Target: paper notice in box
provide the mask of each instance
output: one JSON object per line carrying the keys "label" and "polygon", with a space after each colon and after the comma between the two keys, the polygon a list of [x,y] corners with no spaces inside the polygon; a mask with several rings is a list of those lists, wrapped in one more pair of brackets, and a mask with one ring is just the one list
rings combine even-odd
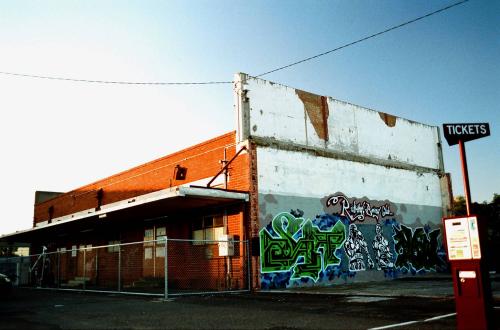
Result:
{"label": "paper notice in box", "polygon": [[472,258],[475,259],[481,259],[481,253],[479,239],[479,233],[477,223],[477,219],[474,217],[470,217],[468,218],[469,224],[469,233],[471,242],[472,252]]}
{"label": "paper notice in box", "polygon": [[450,260],[471,259],[472,256],[471,251],[471,247],[469,233],[469,226],[467,218],[459,218],[455,219],[451,219],[445,222],[446,238],[447,240],[448,256]]}
{"label": "paper notice in box", "polygon": [[446,237],[449,260],[461,260],[480,259],[481,255],[479,239],[479,235],[476,217],[466,217],[462,218],[458,218],[446,219],[445,224]]}

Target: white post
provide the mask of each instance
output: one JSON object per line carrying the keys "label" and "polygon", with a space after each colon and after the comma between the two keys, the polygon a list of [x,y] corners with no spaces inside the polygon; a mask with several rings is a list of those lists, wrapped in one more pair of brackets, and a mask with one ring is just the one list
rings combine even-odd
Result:
{"label": "white post", "polygon": [[86,247],[84,247],[83,250],[83,290],[87,289],[86,288]]}
{"label": "white post", "polygon": [[169,237],[165,236],[165,244],[164,263],[164,299],[167,300],[168,298],[168,238]]}
{"label": "white post", "polygon": [[251,267],[250,269],[251,262],[251,258],[249,248],[250,241],[248,239],[246,242],[247,266],[247,272],[248,286],[248,290],[251,291]]}
{"label": "white post", "polygon": [[118,292],[121,292],[121,245],[118,245],[119,250],[118,251]]}

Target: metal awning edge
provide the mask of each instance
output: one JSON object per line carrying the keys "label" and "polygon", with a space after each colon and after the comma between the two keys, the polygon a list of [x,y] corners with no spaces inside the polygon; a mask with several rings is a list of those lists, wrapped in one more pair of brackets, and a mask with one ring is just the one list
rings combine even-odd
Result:
{"label": "metal awning edge", "polygon": [[134,197],[108,204],[102,205],[99,211],[95,211],[95,209],[89,209],[57,218],[52,219],[52,222],[44,225],[35,226],[35,227],[0,236],[0,240],[13,236],[31,232],[38,230],[60,225],[88,218],[107,214],[108,213],[140,205],[175,197],[192,197],[216,199],[225,199],[238,200],[244,202],[249,202],[249,194],[244,192],[235,192],[218,189],[204,188],[199,187],[179,186],[181,187],[169,188]]}

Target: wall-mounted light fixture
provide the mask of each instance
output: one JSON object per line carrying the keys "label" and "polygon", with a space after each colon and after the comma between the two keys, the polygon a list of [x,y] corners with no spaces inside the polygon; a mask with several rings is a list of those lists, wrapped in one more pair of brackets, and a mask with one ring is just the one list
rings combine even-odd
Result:
{"label": "wall-mounted light fixture", "polygon": [[94,209],[97,211],[99,211],[101,208],[103,200],[103,197],[104,193],[102,188],[98,189],[96,195],[97,203],[97,207]]}
{"label": "wall-mounted light fixture", "polygon": [[52,204],[48,209],[48,223],[51,223],[54,215],[54,207]]}
{"label": "wall-mounted light fixture", "polygon": [[186,178],[187,172],[187,168],[185,167],[179,166],[181,165],[176,165],[174,169],[174,176],[175,180],[185,180]]}

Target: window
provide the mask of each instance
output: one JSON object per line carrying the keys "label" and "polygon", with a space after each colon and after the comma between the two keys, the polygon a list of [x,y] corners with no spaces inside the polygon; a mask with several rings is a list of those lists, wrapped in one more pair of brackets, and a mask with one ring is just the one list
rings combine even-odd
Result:
{"label": "window", "polygon": [[78,251],[82,253],[85,251],[87,251],[91,249],[92,247],[92,245],[91,244],[87,245],[82,244],[82,245],[79,246]]}
{"label": "window", "polygon": [[115,252],[119,252],[120,250],[120,246],[116,244],[120,244],[120,241],[116,240],[112,240],[114,241],[109,241],[108,247],[107,251],[111,253]]}
{"label": "window", "polygon": [[156,229],[156,236],[157,244],[164,244],[166,236],[166,227],[159,227],[157,228]]}
{"label": "window", "polygon": [[[145,231],[144,236],[145,240],[151,240],[153,238],[154,234],[154,230],[152,229],[145,229]],[[149,239],[146,239],[147,238]]]}
{"label": "window", "polygon": [[77,247],[76,245],[72,245],[71,254],[72,257],[76,257],[77,255]]}
{"label": "window", "polygon": [[151,247],[149,247],[144,249],[144,258],[147,259],[152,259],[153,255],[153,251]]}
{"label": "window", "polygon": [[154,229],[145,229],[144,234],[144,246],[149,246],[153,245],[152,242],[148,242],[154,240]]}
{"label": "window", "polygon": [[165,256],[165,247],[163,246],[161,247],[156,247],[155,256],[157,258],[164,258]]}
{"label": "window", "polygon": [[166,231],[166,227],[160,227],[156,228],[156,245],[157,245],[155,253],[155,257],[160,258],[164,258],[165,256],[165,245]]}
{"label": "window", "polygon": [[224,233],[224,226],[223,219],[222,215],[217,215],[213,216],[207,216],[197,220],[194,222],[192,236],[194,241],[193,244],[194,245],[216,244],[218,242],[203,242],[206,241],[215,241],[219,240]]}

